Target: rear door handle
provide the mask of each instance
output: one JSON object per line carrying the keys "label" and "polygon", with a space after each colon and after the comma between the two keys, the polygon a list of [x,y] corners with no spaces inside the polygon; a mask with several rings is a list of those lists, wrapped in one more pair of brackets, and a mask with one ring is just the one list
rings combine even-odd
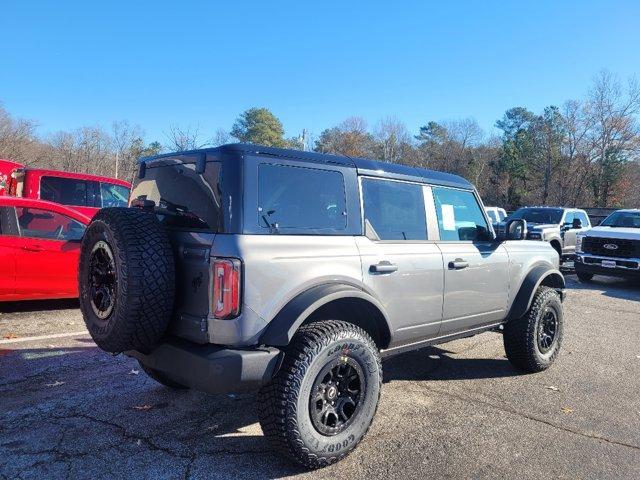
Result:
{"label": "rear door handle", "polygon": [[369,269],[370,273],[392,273],[398,270],[398,266],[386,261],[384,261],[377,264],[371,265]]}
{"label": "rear door handle", "polygon": [[45,250],[39,245],[33,245],[31,246],[23,246],[22,249],[26,251],[39,252]]}
{"label": "rear door handle", "polygon": [[458,258],[453,261],[449,262],[448,267],[449,265],[449,269],[458,270],[466,268],[469,266],[469,263],[462,259]]}

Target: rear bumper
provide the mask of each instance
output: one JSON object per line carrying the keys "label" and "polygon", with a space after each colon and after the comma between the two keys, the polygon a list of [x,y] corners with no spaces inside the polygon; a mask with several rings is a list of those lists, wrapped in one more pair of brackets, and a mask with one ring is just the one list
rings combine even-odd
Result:
{"label": "rear bumper", "polygon": [[630,259],[610,258],[591,256],[592,255],[577,254],[574,261],[574,265],[576,272],[589,274],[609,276],[629,278],[640,278],[640,268],[629,268],[620,264],[615,267],[603,267],[600,262],[603,260],[610,260],[617,261],[617,263],[626,262],[638,262],[638,259]]}
{"label": "rear bumper", "polygon": [[135,351],[126,351],[126,355],[137,359],[146,366],[161,372],[174,381],[197,390],[215,394],[224,393],[253,391],[258,389],[273,377],[281,361],[281,351],[275,348],[231,349],[214,345],[201,345],[175,338],[170,338],[156,347],[151,353],[145,354]]}

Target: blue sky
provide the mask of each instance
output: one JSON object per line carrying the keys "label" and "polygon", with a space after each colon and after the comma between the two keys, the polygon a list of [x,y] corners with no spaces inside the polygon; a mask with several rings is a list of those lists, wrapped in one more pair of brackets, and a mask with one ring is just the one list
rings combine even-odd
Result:
{"label": "blue sky", "polygon": [[267,106],[281,119],[289,136],[297,135],[304,127],[315,135],[352,115],[362,116],[373,126],[381,117],[396,116],[413,132],[428,121],[473,117],[488,131],[507,108],[523,105],[535,111],[585,94],[594,75],[604,67],[624,78],[640,73],[640,1],[562,1],[508,2],[332,2],[229,2],[55,1],[3,0],[0,51],[0,101],[12,114],[39,121],[41,134],[88,125],[109,126],[112,121],[126,119],[145,128],[147,141],[163,140],[170,124],[196,127],[211,135],[219,126],[228,130],[239,113],[252,106]]}

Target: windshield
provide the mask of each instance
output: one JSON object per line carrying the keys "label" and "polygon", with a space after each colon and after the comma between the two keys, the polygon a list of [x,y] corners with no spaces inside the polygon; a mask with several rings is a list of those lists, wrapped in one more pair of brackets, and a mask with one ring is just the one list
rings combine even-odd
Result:
{"label": "windshield", "polygon": [[563,209],[543,208],[521,208],[509,216],[509,220],[514,219],[521,219],[525,220],[529,223],[544,224],[559,224],[562,218],[563,213]]}
{"label": "windshield", "polygon": [[619,211],[613,213],[606,218],[600,225],[605,226],[621,228],[640,228],[640,212],[625,212]]}

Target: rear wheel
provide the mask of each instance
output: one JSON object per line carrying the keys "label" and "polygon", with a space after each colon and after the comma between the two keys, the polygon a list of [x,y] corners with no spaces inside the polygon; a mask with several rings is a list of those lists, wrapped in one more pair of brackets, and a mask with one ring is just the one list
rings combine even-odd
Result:
{"label": "rear wheel", "polygon": [[530,373],[539,372],[551,366],[558,354],[563,340],[564,326],[562,306],[558,293],[550,287],[542,286],[537,290],[529,310],[521,318],[509,321],[505,326],[503,339],[507,358],[515,368],[521,371]]}
{"label": "rear wheel", "polygon": [[308,468],[317,468],[331,464],[343,458],[356,447],[369,429],[377,408],[381,389],[382,373],[379,354],[376,346],[367,333],[355,325],[340,321],[324,321],[302,326],[287,348],[282,366],[271,382],[261,389],[259,396],[259,419],[264,433],[276,450]]}

